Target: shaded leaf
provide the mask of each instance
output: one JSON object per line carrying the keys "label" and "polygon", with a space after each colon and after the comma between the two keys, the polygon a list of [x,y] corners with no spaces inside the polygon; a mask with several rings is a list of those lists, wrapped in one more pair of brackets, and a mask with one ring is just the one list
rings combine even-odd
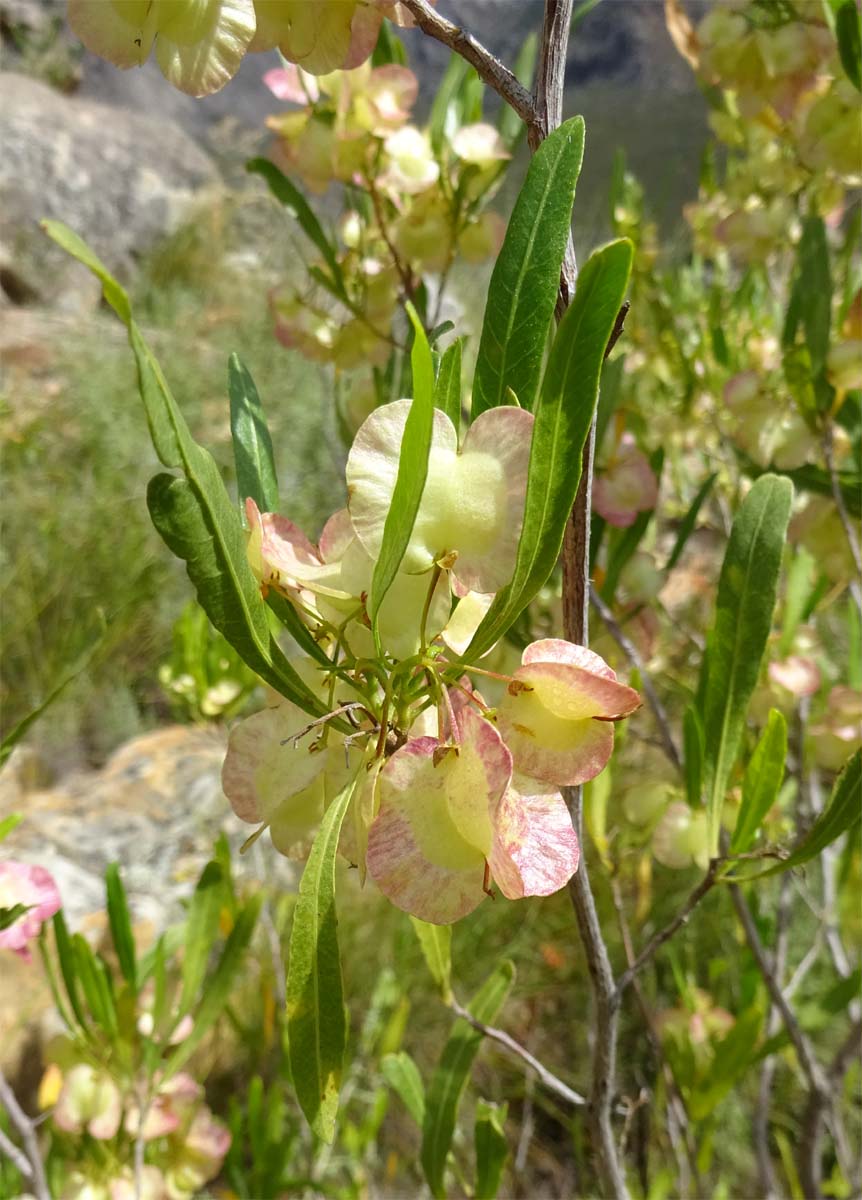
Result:
{"label": "shaded leaf", "polygon": [[461,410],[461,372],[462,350],[461,339],[456,339],[446,350],[441,360],[434,391],[434,407],[444,412],[455,426],[456,432],[460,432]]}
{"label": "shaded leaf", "polygon": [[708,496],[717,477],[717,473],[712,473],[706,479],[698,491],[680,525],[674,545],[665,566],[666,571],[671,570],[677,563],[691,535],[694,531],[700,510]]}
{"label": "shaded leaf", "polygon": [[341,269],[337,259],[335,249],[325,233],[316,216],[303,195],[272,161],[262,158],[255,158],[246,163],[246,169],[249,173],[259,175],[264,179],[275,198],[286,207],[299,224],[305,234],[320,252],[330,271],[334,293],[342,297],[346,295]]}
{"label": "shaded leaf", "polygon": [[184,930],[183,945],[182,986],[178,1008],[179,1018],[189,1012],[198,997],[205,977],[210,955],[219,933],[219,917],[223,894],[223,873],[218,863],[211,861],[203,869],[190,902]]}
{"label": "shaded leaf", "polygon": [[498,1106],[480,1099],[477,1103],[474,1136],[476,1160],[476,1173],[475,1200],[494,1200],[498,1193],[506,1160],[508,1156],[508,1144],[504,1129],[507,1112],[507,1105]]}
{"label": "shaded leaf", "polygon": [[136,952],[126,894],[122,882],[117,863],[112,863],[106,869],[107,913],[114,947],[122,974],[131,987],[135,988],[137,984]]}
{"label": "shaded leaf", "polygon": [[433,925],[411,916],[410,921],[420,945],[431,975],[441,991],[444,1002],[448,1003],[451,997],[451,945],[452,929],[451,925]]}
{"label": "shaded leaf", "polygon": [[415,1062],[406,1051],[385,1055],[381,1063],[381,1071],[386,1081],[399,1097],[418,1126],[422,1127],[425,1115],[425,1097],[424,1088],[419,1070]]}
{"label": "shaded leaf", "polygon": [[730,846],[731,854],[743,853],[750,848],[764,818],[776,801],[783,781],[787,750],[787,726],[783,715],[778,709],[771,709],[765,729],[755,749],[744,776],[742,788],[742,800]]}
{"label": "shaded leaf", "polygon": [[235,353],[229,357],[228,374],[232,437],[240,504],[243,509],[246,498],[251,497],[262,512],[277,512],[279,503],[278,486],[272,443],[260,397],[251,374]]}
{"label": "shaded leaf", "polygon": [[835,18],[835,30],[841,62],[846,74],[857,90],[862,91],[862,20],[856,0],[845,0],[838,9]]}
{"label": "shaded leaf", "polygon": [[19,919],[32,909],[35,906],[18,903],[8,907],[0,907],[0,931],[6,930],[16,923]]}
{"label": "shaded leaf", "polygon": [[287,974],[287,1012],[290,1065],[297,1099],[313,1131],[326,1142],[333,1141],[347,1032],[337,931],[335,896],[335,861],[340,829],[359,778],[352,778],[327,809],[303,871],[293,918]]}
{"label": "shaded leaf", "polygon": [[[422,1166],[433,1195],[440,1200],[446,1195],[444,1176],[447,1157],[454,1132],[458,1106],[474,1060],[484,1036],[461,1017],[455,1023],[431,1082],[427,1095],[421,1154]],[[467,1006],[476,1019],[487,1024],[495,1019],[513,984],[515,973],[514,964],[504,959]]]}

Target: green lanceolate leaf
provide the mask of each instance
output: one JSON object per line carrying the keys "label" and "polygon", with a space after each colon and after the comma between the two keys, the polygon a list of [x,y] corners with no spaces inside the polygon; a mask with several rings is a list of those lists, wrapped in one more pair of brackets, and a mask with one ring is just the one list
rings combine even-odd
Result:
{"label": "green lanceolate leaf", "polygon": [[108,866],[106,873],[107,910],[113,943],[121,971],[126,981],[135,989],[137,982],[136,952],[126,894],[122,882],[117,864],[113,863]]}
{"label": "green lanceolate leaf", "polygon": [[457,433],[460,429],[461,411],[461,369],[462,351],[461,340],[457,339],[447,349],[442,357],[434,390],[434,407],[444,412],[454,424]]}
{"label": "green lanceolate leaf", "polygon": [[846,74],[857,90],[862,91],[862,18],[855,0],[845,0],[838,9],[835,18],[835,30],[841,62]]}
{"label": "green lanceolate leaf", "polygon": [[381,1062],[381,1071],[387,1083],[397,1094],[418,1126],[422,1127],[425,1115],[425,1094],[420,1072],[415,1062],[406,1051],[386,1055]]}
{"label": "green lanceolate leaf", "polygon": [[201,1001],[194,1014],[194,1022],[190,1034],[177,1048],[169,1059],[165,1069],[166,1075],[171,1076],[190,1058],[222,1012],[230,997],[254,930],[262,903],[262,896],[258,894],[251,897],[242,908],[226,941],[217,965],[211,976],[207,978]]}
{"label": "green lanceolate leaf", "polygon": [[508,1106],[493,1105],[481,1099],[477,1102],[474,1135],[476,1170],[475,1200],[494,1200],[498,1193],[506,1160],[508,1156],[508,1144],[504,1129]]}
{"label": "green lanceolate leaf", "polygon": [[274,163],[267,159],[255,158],[246,163],[246,171],[263,177],[275,198],[287,208],[297,221],[305,234],[320,252],[330,271],[335,294],[343,296],[345,292],[343,278],[334,247],[326,235],[313,211],[302,194]]}
{"label": "green lanceolate leaf", "polygon": [[701,486],[681,522],[675,542],[664,569],[668,572],[676,565],[695,527],[700,510],[708,496],[717,477],[717,472],[709,475]]}
{"label": "green lanceolate leaf", "polygon": [[444,926],[429,924],[411,916],[410,921],[420,945],[431,975],[441,991],[444,1002],[448,1003],[451,998],[451,926]]}
{"label": "green lanceolate leaf", "polygon": [[473,384],[472,414],[474,418],[484,410],[504,404],[506,387],[513,389],[523,408],[532,410],[538,388],[548,332],[554,314],[561,267],[570,230],[575,189],[583,158],[584,124],[580,116],[568,120],[544,140],[532,158],[526,178],[515,205],[502,248],[491,277]]}
{"label": "green lanceolate leaf", "polygon": [[395,577],[408,545],[426,481],[433,425],[435,379],[431,351],[421,322],[413,306],[408,301],[407,308],[414,330],[414,340],[411,356],[414,396],[405,426],[400,453],[398,471],[389,512],[386,517],[380,553],[373,574],[368,615],[376,632],[378,614],[384,598]]}
{"label": "green lanceolate leaf", "polygon": [[113,1034],[117,1032],[117,1015],[114,999],[105,965],[99,957],[94,954],[86,940],[80,933],[72,934],[71,943],[72,959],[75,976],[81,987],[90,1012],[97,1025],[106,1033]]}
{"label": "green lanceolate leaf", "polygon": [[[608,605],[613,603],[617,587],[623,571],[637,551],[654,516],[655,509],[648,509],[638,513],[632,524],[625,528],[613,530],[613,539],[610,546],[606,574],[601,589],[601,595]],[[650,466],[660,485],[664,461],[664,451],[661,447],[650,457]]]}
{"label": "green lanceolate leaf", "polygon": [[195,587],[199,601],[213,624],[239,653],[246,664],[280,693],[314,716],[324,715],[325,707],[309,690],[287,661],[270,631],[265,606],[256,583],[244,558],[244,536],[236,510],[225,497],[216,524],[199,491],[181,477],[159,473],[150,482],[147,493],[147,503],[154,526],[173,553],[185,561],[189,578]]}
{"label": "green lanceolate leaf", "polygon": [[22,822],[24,818],[22,813],[13,813],[8,816],[0,820],[0,842],[10,835]]}
{"label": "green lanceolate leaf", "polygon": [[690,705],[683,715],[683,757],[687,799],[689,804],[694,807],[700,804],[703,778],[704,734],[702,723],[696,708]]}
{"label": "green lanceolate leaf", "polygon": [[201,604],[213,624],[252,669],[284,695],[313,715],[324,715],[324,707],[295,673],[271,633],[265,603],[246,559],[244,534],[235,505],[231,502],[212,456],[194,441],[183,416],[175,402],[160,367],[133,320],[127,296],[85,244],[67,228],[55,222],[45,222],[46,230],[61,246],[91,269],[102,282],[105,298],[128,328],[129,340],[137,363],[139,388],[155,450],[164,466],[183,470],[186,480],[157,475],[148,488],[148,502],[155,525],[174,553],[185,560]]}
{"label": "green lanceolate leaf", "polygon": [[828,244],[823,219],[816,216],[805,219],[798,249],[798,263],[793,302],[801,320],[810,357],[812,376],[817,377],[824,368],[829,345],[832,287]]}
{"label": "green lanceolate leaf", "polygon": [[706,678],[703,702],[703,721],[705,740],[704,772],[707,790],[707,812],[710,854],[718,853],[719,822],[728,782],[735,761],[750,699],[754,689],[772,622],[780,565],[793,494],[790,481],[767,474],[756,481],[735,516],[719,579],[715,623],[707,641]]}
{"label": "green lanceolate leaf", "polygon": [[259,394],[249,371],[236,354],[231,354],[228,365],[228,379],[232,437],[240,503],[244,506],[246,498],[251,497],[262,512],[277,512],[279,502],[277,475],[275,467],[272,443]]}
{"label": "green lanceolate leaf", "polygon": [[74,951],[62,909],[53,915],[53,923],[56,951],[65,990],[75,1017],[82,1027],[86,1027],[87,1023],[79,989]]}
{"label": "green lanceolate leaf", "polygon": [[[427,1094],[421,1154],[422,1166],[433,1195],[439,1200],[446,1195],[445,1182],[445,1166],[455,1127],[458,1106],[483,1036],[465,1020],[459,1018],[453,1028],[433,1077]],[[500,962],[493,973],[467,1006],[477,1020],[487,1024],[494,1021],[513,984],[515,972],[514,966],[508,959]]]}
{"label": "green lanceolate leaf", "polygon": [[287,1013],[290,1064],[297,1099],[313,1131],[326,1142],[333,1141],[347,1032],[337,931],[335,896],[335,860],[340,830],[359,777],[352,778],[327,809],[303,873],[293,919],[287,974]]}
{"label": "green lanceolate leaf", "polygon": [[467,62],[457,54],[452,53],[433,100],[429,117],[429,134],[434,152],[439,152],[447,135],[451,136],[457,128],[458,120],[456,97],[469,68]]}
{"label": "green lanceolate leaf", "polygon": [[219,917],[223,899],[223,874],[219,864],[211,860],[205,867],[198,881],[190,903],[184,932],[183,947],[182,987],[178,1011],[180,1017],[188,1013],[198,996],[205,977],[208,961],[219,932]]}
{"label": "green lanceolate leaf", "polygon": [[497,596],[476,633],[465,657],[472,661],[490,648],[507,630],[548,579],[558,559],[566,525],[580,481],[583,450],[595,412],[600,374],[605,351],[627,288],[633,253],[631,243],[624,239],[612,243],[593,254],[581,271],[574,300],[562,319],[552,347],[539,398],[532,438],[524,518],[513,579]]}
{"label": "green lanceolate leaf", "polygon": [[821,854],[823,850],[845,833],[859,825],[862,820],[862,751],[857,750],[848,761],[836,781],[828,804],[799,846],[787,859],[752,878],[770,875],[803,865]]}
{"label": "green lanceolate leaf", "polygon": [[18,903],[8,907],[0,907],[0,932],[9,928],[34,907],[33,905],[29,905]]}
{"label": "green lanceolate leaf", "polygon": [[742,801],[730,846],[731,854],[743,853],[750,848],[764,818],[776,800],[783,780],[787,753],[787,728],[785,718],[779,710],[771,709],[769,715],[767,725],[756,747],[745,773],[742,788]]}

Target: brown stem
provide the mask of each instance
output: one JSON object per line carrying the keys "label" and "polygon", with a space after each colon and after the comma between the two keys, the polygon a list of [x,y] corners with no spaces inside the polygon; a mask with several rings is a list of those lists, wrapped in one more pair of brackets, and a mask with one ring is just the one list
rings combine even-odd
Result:
{"label": "brown stem", "polygon": [[586,1098],[571,1088],[556,1076],[524,1047],[503,1030],[487,1025],[474,1017],[470,1012],[453,999],[450,1005],[454,1012],[487,1038],[497,1043],[531,1067],[545,1087],[570,1105],[577,1106],[584,1106],[588,1103]]}
{"label": "brown stem", "polygon": [[658,949],[673,937],[678,930],[687,922],[691,914],[704,896],[710,891],[717,881],[719,870],[725,860],[715,857],[710,863],[708,870],[703,880],[691,893],[682,908],[670,923],[654,935],[641,952],[621,975],[617,983],[617,991],[620,996],[633,981],[638,973],[652,958]]}
{"label": "brown stem", "polygon": [[417,26],[427,35],[447,46],[475,68],[480,78],[509,104],[529,129],[537,123],[537,113],[533,98],[510,70],[506,67],[471,34],[439,14],[426,0],[402,0],[403,7],[409,11]]}

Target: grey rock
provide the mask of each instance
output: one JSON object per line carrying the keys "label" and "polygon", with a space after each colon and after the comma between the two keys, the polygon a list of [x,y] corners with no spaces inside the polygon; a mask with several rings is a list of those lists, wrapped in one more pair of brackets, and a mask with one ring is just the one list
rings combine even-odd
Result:
{"label": "grey rock", "polygon": [[37,299],[68,309],[86,307],[98,299],[98,289],[82,281],[87,275],[47,241],[38,226],[40,218],[62,219],[91,244],[110,269],[127,278],[136,258],[187,219],[204,192],[218,187],[220,176],[214,161],[181,129],[172,122],[138,111],[122,110],[85,99],[66,97],[30,77],[4,71],[0,76],[0,200],[3,219],[0,235],[0,282],[8,298],[17,303]]}

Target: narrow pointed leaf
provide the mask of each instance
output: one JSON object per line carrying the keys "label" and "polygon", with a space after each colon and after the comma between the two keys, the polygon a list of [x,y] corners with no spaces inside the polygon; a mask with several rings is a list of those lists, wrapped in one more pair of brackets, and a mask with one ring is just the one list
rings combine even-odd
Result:
{"label": "narrow pointed leaf", "polygon": [[228,374],[232,436],[240,504],[243,509],[246,498],[251,497],[256,503],[261,512],[277,512],[279,503],[278,486],[272,443],[260,397],[251,374],[236,354],[229,357]]}
{"label": "narrow pointed leaf", "polygon": [[176,1049],[166,1065],[165,1071],[167,1076],[172,1075],[187,1062],[222,1012],[230,997],[249,945],[261,907],[262,896],[258,894],[251,897],[240,911],[225,944],[215,970],[207,979],[202,994],[202,999],[196,1011],[193,1027],[189,1035]]}
{"label": "narrow pointed leaf", "polygon": [[330,271],[337,295],[343,296],[345,291],[342,273],[334,248],[304,196],[272,161],[261,158],[254,158],[245,165],[248,173],[260,175],[264,179],[275,198],[288,209],[308,238],[320,252]]}
{"label": "narrow pointed leaf", "polygon": [[185,559],[201,604],[215,627],[222,633],[247,664],[278,691],[314,715],[324,715],[324,707],[296,675],[270,632],[268,615],[259,588],[246,559],[244,534],[237,512],[226,491],[218,469],[211,455],[194,441],[158,363],[133,320],[126,295],[85,243],[63,225],[45,222],[46,230],[61,246],[87,266],[101,279],[105,297],[126,325],[137,366],[139,388],[155,450],[164,466],[183,470],[187,482],[159,475],[149,484],[148,501],[155,525],[175,554]]}
{"label": "narrow pointed leaf", "polygon": [[122,882],[117,863],[111,863],[106,871],[107,912],[115,951],[122,974],[128,983],[135,989],[137,980],[136,952],[126,894]]}
{"label": "narrow pointed leaf", "polygon": [[[525,38],[512,66],[513,75],[530,91],[532,86],[538,49],[538,38],[536,32],[532,32]],[[526,131],[524,124],[517,112],[509,104],[503,103],[500,107],[497,119],[497,127],[504,142],[513,151]]]}
{"label": "narrow pointed leaf", "polygon": [[184,1016],[191,1008],[198,996],[206,973],[208,961],[219,932],[219,917],[223,896],[223,878],[221,869],[218,863],[211,861],[204,868],[198,881],[190,903],[184,931],[183,948],[182,986],[178,1016]]}
{"label": "narrow pointed leaf", "polygon": [[425,1094],[420,1072],[415,1062],[406,1051],[386,1055],[381,1062],[381,1071],[387,1083],[397,1094],[418,1126],[422,1127],[425,1115]]}
{"label": "narrow pointed leaf", "polygon": [[862,18],[855,0],[844,0],[835,16],[835,29],[841,62],[846,74],[857,90],[862,91]]}
{"label": "narrow pointed leaf", "polygon": [[507,1114],[507,1106],[501,1107],[479,1099],[476,1109],[474,1140],[476,1159],[476,1171],[475,1200],[495,1200],[499,1190],[509,1149],[504,1127]]}
{"label": "narrow pointed leaf", "polygon": [[512,624],[548,579],[559,557],[565,528],[580,480],[583,449],[594,417],[603,358],[628,284],[633,252],[629,240],[617,240],[593,254],[581,271],[574,300],[561,321],[550,355],[535,416],[523,523],[513,581],[499,593],[475,635],[465,657],[471,662],[490,648]]}
{"label": "narrow pointed leaf", "polygon": [[75,975],[80,984],[90,1012],[98,1026],[107,1034],[117,1033],[117,1014],[104,963],[94,954],[86,940],[81,934],[75,933],[71,939],[71,946]]}
{"label": "narrow pointed leaf", "polygon": [[456,339],[446,350],[441,360],[434,391],[434,407],[441,410],[450,418],[457,432],[460,428],[461,412],[461,368],[462,352],[461,339]]}
{"label": "narrow pointed leaf", "polygon": [[582,117],[573,117],[549,135],[541,144],[532,159],[508,225],[504,243],[492,273],[474,377],[472,409],[473,418],[485,410],[505,403],[505,388],[512,388],[524,408],[532,410],[538,388],[547,336],[554,313],[563,258],[570,231],[575,189],[583,158],[584,126]]}
{"label": "narrow pointed leaf", "polygon": [[290,1065],[297,1099],[313,1131],[326,1142],[333,1141],[347,1032],[338,941],[335,896],[335,861],[340,830],[357,782],[357,776],[346,785],[326,811],[303,873],[293,919],[287,974],[287,1013]]}
{"label": "narrow pointed leaf", "polygon": [[707,812],[710,854],[717,854],[720,816],[730,775],[736,759],[750,699],[755,688],[766,643],[771,630],[778,578],[792,499],[792,484],[776,475],[764,475],[755,482],[734,520],[719,579],[715,623],[707,644],[707,669],[703,705],[705,745],[704,770],[707,793]]}
{"label": "narrow pointed leaf", "polygon": [[821,854],[823,850],[848,831],[858,826],[862,820],[862,751],[857,750],[848,761],[835,784],[828,804],[799,846],[787,859],[752,878],[774,874],[803,865]]}
{"label": "narrow pointed leaf", "polygon": [[700,804],[703,777],[704,739],[703,726],[696,708],[689,706],[683,715],[683,757],[687,799],[690,805],[694,807]]}
{"label": "narrow pointed leaf", "polygon": [[87,1024],[78,983],[74,951],[62,909],[53,915],[53,925],[58,962],[65,989],[73,1012],[82,1028],[86,1028]]}
{"label": "narrow pointed leaf", "polygon": [[451,943],[452,929],[451,925],[432,925],[411,916],[410,920],[431,974],[441,991],[444,1002],[448,1003],[451,997]]}
{"label": "narrow pointed leaf", "polygon": [[764,818],[777,799],[783,781],[787,751],[787,725],[783,715],[778,709],[771,709],[769,715],[767,725],[755,749],[745,773],[742,788],[742,800],[730,846],[731,854],[743,853],[750,848]]}
{"label": "narrow pointed leaf", "polygon": [[171,551],[186,562],[188,575],[196,590],[198,600],[213,624],[240,654],[245,663],[276,690],[313,715],[325,715],[325,707],[309,690],[290,665],[271,634],[259,589],[244,557],[244,537],[237,512],[225,497],[226,504],[220,514],[221,525],[215,527],[199,492],[181,477],[159,474],[149,481],[147,503],[155,527]]}
{"label": "narrow pointed leaf", "polygon": [[[440,1200],[446,1195],[445,1180],[445,1166],[455,1128],[458,1107],[474,1060],[484,1037],[465,1020],[459,1018],[455,1023],[431,1082],[427,1095],[421,1154],[422,1166],[433,1195]],[[485,1025],[495,1020],[514,982],[515,968],[509,960],[503,960],[468,1005],[470,1013]]]}
{"label": "narrow pointed leaf", "polygon": [[706,479],[700,488],[681,522],[674,545],[665,566],[666,571],[671,570],[679,560],[688,541],[694,531],[700,509],[707,498],[717,477],[717,473],[712,473]]}
{"label": "narrow pointed leaf", "polygon": [[380,553],[373,574],[369,607],[369,616],[375,630],[381,604],[396,575],[410,540],[426,481],[433,425],[435,379],[431,351],[421,322],[413,306],[408,301],[407,310],[414,329],[414,340],[411,355],[414,394],[404,431],[395,486],[385,523]]}
{"label": "narrow pointed leaf", "polygon": [[8,907],[0,907],[0,932],[9,928],[35,906],[18,903]]}

